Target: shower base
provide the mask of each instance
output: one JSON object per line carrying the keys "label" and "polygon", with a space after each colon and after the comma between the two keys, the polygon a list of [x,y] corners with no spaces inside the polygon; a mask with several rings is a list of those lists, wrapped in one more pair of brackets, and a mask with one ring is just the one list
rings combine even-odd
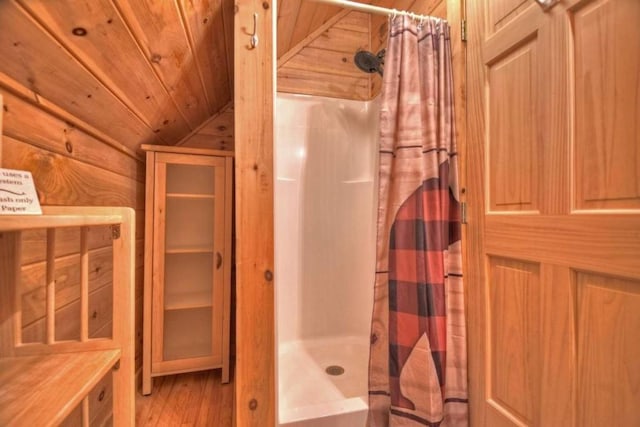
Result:
{"label": "shower base", "polygon": [[[284,427],[365,427],[368,407],[367,401],[369,344],[367,337],[334,337],[318,339],[288,342],[280,344],[278,373],[279,377],[279,426]],[[335,367],[344,368],[344,373],[336,374],[340,370]],[[333,374],[326,373],[328,367]]]}

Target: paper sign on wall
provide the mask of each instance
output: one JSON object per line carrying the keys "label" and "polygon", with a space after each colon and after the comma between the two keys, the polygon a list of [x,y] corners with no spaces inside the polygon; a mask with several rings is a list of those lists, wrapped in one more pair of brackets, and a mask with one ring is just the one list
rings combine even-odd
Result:
{"label": "paper sign on wall", "polygon": [[42,213],[32,176],[29,171],[25,171],[0,168],[0,215],[37,215]]}

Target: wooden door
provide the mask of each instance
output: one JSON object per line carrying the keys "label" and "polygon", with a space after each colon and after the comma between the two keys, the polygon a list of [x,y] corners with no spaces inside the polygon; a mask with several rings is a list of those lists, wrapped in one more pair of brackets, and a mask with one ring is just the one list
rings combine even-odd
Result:
{"label": "wooden door", "polygon": [[640,27],[640,0],[562,0],[546,11],[533,0],[476,0],[468,2],[468,200],[468,319],[472,424],[478,426],[640,426]]}

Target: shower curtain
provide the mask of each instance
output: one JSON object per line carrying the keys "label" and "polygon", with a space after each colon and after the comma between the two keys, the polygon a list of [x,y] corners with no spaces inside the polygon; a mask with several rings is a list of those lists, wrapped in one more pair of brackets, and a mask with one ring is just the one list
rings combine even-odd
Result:
{"label": "shower curtain", "polygon": [[376,267],[369,375],[369,409],[368,426],[373,427],[402,426],[467,426],[468,420],[466,338],[461,253],[457,166],[449,26],[444,20],[430,18],[419,21],[406,16],[390,18],[388,47],[386,54],[380,118],[380,161]]}

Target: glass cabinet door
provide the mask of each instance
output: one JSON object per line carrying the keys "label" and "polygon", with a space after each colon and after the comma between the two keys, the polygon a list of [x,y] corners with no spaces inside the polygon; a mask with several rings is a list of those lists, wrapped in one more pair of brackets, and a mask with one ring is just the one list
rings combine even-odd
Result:
{"label": "glass cabinet door", "polygon": [[172,361],[184,359],[205,358],[215,363],[221,359],[223,258],[225,189],[224,159],[212,157],[181,154],[159,153],[156,164],[154,230],[154,246],[158,249],[154,258],[154,270],[158,275],[154,280],[154,305],[152,326],[154,330],[153,353],[154,361]]}

